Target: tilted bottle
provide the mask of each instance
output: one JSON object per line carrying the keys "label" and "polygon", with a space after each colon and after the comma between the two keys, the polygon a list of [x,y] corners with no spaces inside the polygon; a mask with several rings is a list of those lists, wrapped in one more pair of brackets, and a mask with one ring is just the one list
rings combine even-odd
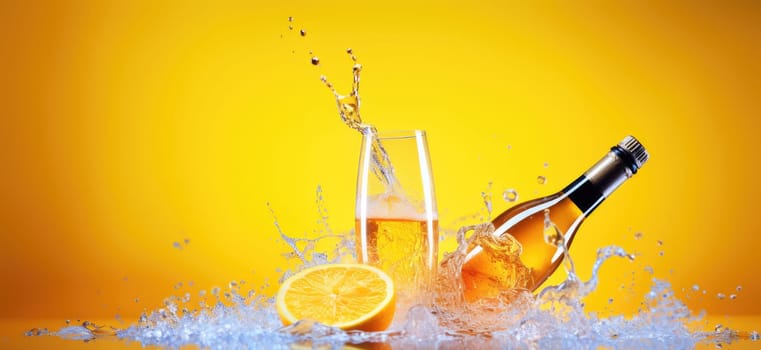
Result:
{"label": "tilted bottle", "polygon": [[[508,233],[521,245],[520,260],[524,266],[516,266],[500,261],[499,250],[485,245],[475,245],[470,247],[462,267],[462,275],[465,297],[469,302],[486,297],[494,297],[506,288],[523,288],[534,291],[557,269],[563,258],[563,251],[559,244],[570,245],[580,225],[600,204],[607,197],[629,178],[635,174],[648,159],[649,155],[643,146],[633,136],[628,136],[618,144],[612,147],[606,155],[582,175],[558,193],[519,204],[502,213],[492,220],[495,230],[494,237],[508,237],[504,234]],[[563,237],[555,237],[561,242],[547,242],[545,227],[547,217]],[[520,277],[515,275],[521,273],[525,276]]]}

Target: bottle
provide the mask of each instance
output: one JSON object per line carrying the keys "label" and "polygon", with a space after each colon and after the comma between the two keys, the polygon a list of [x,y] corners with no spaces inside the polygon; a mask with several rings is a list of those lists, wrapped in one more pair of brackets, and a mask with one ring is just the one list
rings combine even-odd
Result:
{"label": "bottle", "polygon": [[[629,178],[634,175],[649,158],[647,151],[633,136],[627,136],[617,145],[613,146],[607,154],[582,175],[559,192],[546,197],[531,200],[515,206],[502,213],[492,220],[494,231],[489,243],[471,245],[462,266],[462,275],[465,299],[470,302],[487,297],[496,297],[503,289],[522,288],[532,291],[538,288],[559,266],[564,256],[563,243],[567,248],[571,243],[581,223],[614,191]],[[510,243],[519,242],[517,253],[521,264],[516,264],[515,258],[503,255],[510,249],[501,249],[495,242]],[[549,223],[551,230],[557,233],[555,237],[549,236],[545,230]]]}

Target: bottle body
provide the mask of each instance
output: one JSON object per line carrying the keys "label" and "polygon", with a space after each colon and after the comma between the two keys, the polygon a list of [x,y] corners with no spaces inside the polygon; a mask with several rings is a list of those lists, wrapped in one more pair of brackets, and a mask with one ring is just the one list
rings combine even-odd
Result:
{"label": "bottle body", "polygon": [[[585,173],[561,191],[549,196],[528,201],[517,205],[502,213],[491,221],[495,229],[493,235],[502,239],[495,240],[496,244],[484,244],[477,242],[470,246],[461,268],[465,300],[471,301],[498,296],[501,291],[518,288],[534,291],[560,266],[564,255],[563,249],[571,244],[579,227],[586,217],[600,205],[604,199],[635,173],[648,158],[647,153],[639,142],[632,137],[627,137]],[[558,242],[549,242],[545,232],[547,218],[562,237]],[[519,243],[518,258],[505,256],[499,244],[513,244]]]}

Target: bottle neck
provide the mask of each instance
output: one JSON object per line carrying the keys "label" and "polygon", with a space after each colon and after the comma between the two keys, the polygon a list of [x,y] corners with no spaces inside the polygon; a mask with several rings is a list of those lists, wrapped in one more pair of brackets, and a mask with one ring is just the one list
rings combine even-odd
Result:
{"label": "bottle neck", "polygon": [[587,216],[613,192],[624,182],[636,172],[636,167],[634,170],[629,165],[631,161],[628,157],[632,156],[617,147],[613,147],[605,156],[582,175],[563,190],[579,209]]}

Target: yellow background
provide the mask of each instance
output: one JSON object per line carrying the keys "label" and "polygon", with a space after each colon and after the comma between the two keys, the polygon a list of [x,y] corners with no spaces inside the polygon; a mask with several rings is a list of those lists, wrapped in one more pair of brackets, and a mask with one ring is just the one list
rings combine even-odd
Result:
{"label": "yellow background", "polygon": [[[267,202],[289,235],[311,235],[320,228],[314,191],[321,185],[333,231],[345,232],[352,228],[359,135],[340,123],[332,96],[318,79],[323,73],[343,92],[349,91],[352,63],[343,50],[351,46],[362,64],[363,117],[381,129],[426,129],[428,133],[442,227],[449,229],[474,221],[460,218],[484,211],[480,192],[491,190],[495,213],[510,206],[500,196],[506,188],[516,188],[522,200],[555,192],[570,182],[628,133],[637,136],[651,152],[651,161],[586,221],[571,249],[582,278],[588,278],[596,248],[615,243],[641,255],[636,262],[614,261],[602,268],[602,285],[588,303],[591,310],[635,311],[651,277],[642,269],[652,265],[656,277],[667,279],[694,310],[706,309],[711,314],[761,314],[761,283],[756,270],[760,231],[756,202],[761,195],[758,179],[758,129],[761,86],[761,4],[753,1],[665,3],[636,1],[587,3],[428,2],[393,1],[375,5],[348,1],[271,2],[99,1],[0,1],[0,318],[39,317],[70,319],[128,317],[156,308],[169,295],[226,285],[231,280],[247,280],[247,286],[274,292],[287,247],[279,240]],[[716,293],[737,294],[736,300],[718,300]],[[310,64],[310,50],[322,60],[319,67]],[[542,186],[535,179],[541,174],[549,180]]]}

